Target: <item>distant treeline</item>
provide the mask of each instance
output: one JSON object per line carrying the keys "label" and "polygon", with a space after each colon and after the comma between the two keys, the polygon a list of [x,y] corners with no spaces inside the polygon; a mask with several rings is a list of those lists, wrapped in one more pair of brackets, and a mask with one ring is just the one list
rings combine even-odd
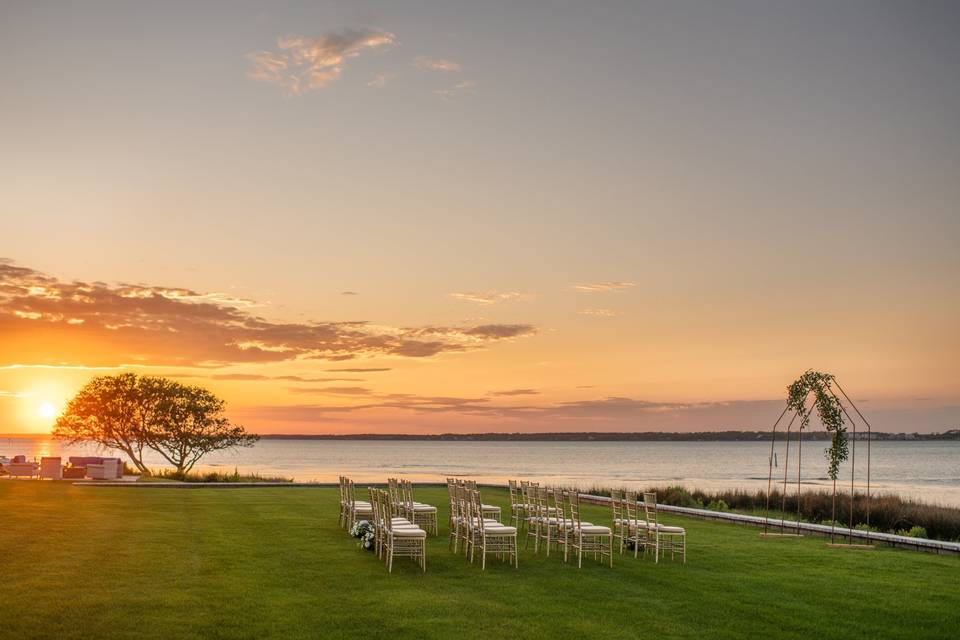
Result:
{"label": "distant treeline", "polygon": [[[361,434],[339,435],[263,434],[262,439],[362,440],[394,441],[399,440],[422,441],[770,441],[773,435],[770,431],[729,431],[693,432],[578,432],[515,433],[433,434]],[[871,435],[872,441],[949,440],[960,440],[960,429],[954,429],[939,433],[894,433],[876,432]],[[804,440],[829,440],[833,435],[825,431],[803,431]],[[866,440],[867,433],[858,430],[856,440]],[[782,430],[776,433],[777,440],[785,438]],[[790,436],[796,438],[796,430]]]}

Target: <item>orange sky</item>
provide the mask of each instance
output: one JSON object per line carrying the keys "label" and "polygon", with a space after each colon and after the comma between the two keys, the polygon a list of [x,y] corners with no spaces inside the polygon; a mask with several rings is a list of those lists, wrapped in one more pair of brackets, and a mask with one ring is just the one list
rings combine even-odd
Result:
{"label": "orange sky", "polygon": [[0,8],[0,98],[4,150],[0,161],[0,432],[46,432],[51,412],[94,374],[131,370],[203,384],[227,398],[232,416],[256,432],[296,432],[767,429],[779,413],[786,385],[809,367],[834,373],[885,431],[942,430],[960,425],[960,180],[960,50],[955,7],[926,5],[908,10],[879,3],[803,3],[731,13],[710,2],[694,9],[671,5],[492,6],[462,1],[420,13],[398,3],[252,7],[211,1],[184,13],[163,3],[77,6],[24,3]]}

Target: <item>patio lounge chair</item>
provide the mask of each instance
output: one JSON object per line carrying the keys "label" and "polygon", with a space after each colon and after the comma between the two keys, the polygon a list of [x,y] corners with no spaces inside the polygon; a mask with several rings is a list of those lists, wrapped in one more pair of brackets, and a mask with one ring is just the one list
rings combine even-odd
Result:
{"label": "patio lounge chair", "polygon": [[47,478],[53,480],[61,480],[63,477],[63,469],[60,457],[42,457],[41,460],[39,472],[39,478],[43,479]]}

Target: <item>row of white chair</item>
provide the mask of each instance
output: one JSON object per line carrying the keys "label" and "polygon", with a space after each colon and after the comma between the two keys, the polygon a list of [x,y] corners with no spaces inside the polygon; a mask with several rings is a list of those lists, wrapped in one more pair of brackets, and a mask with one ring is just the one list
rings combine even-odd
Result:
{"label": "row of white chair", "polygon": [[478,553],[480,557],[481,569],[485,570],[486,557],[491,554],[511,563],[518,569],[518,558],[517,527],[505,525],[499,520],[501,511],[497,506],[484,504],[475,482],[448,478],[448,489],[450,500],[450,546],[456,554],[462,541],[464,554],[473,562]]}
{"label": "row of white chair", "polygon": [[509,487],[511,502],[511,522],[526,529],[527,545],[533,538],[535,553],[544,543],[548,556],[552,547],[566,547],[569,542],[568,528],[577,531],[587,531],[599,537],[606,537],[609,528],[611,545],[615,539],[619,544],[619,551],[622,555],[626,547],[633,546],[635,558],[640,550],[653,552],[656,562],[669,551],[672,559],[678,552],[685,563],[686,533],[682,527],[670,526],[660,523],[655,492],[644,493],[642,502],[637,501],[637,492],[611,491],[612,517],[612,528],[581,521],[578,526],[579,510],[579,494],[574,491],[543,487],[539,483],[509,480]]}

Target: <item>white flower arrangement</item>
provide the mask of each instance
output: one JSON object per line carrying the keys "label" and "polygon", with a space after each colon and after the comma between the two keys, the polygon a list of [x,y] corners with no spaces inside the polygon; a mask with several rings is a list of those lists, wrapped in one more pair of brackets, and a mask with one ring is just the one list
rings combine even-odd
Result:
{"label": "white flower arrangement", "polygon": [[375,536],[374,528],[370,522],[366,520],[359,520],[350,528],[350,535],[360,540],[359,546],[364,549],[368,550],[372,550],[374,546]]}

